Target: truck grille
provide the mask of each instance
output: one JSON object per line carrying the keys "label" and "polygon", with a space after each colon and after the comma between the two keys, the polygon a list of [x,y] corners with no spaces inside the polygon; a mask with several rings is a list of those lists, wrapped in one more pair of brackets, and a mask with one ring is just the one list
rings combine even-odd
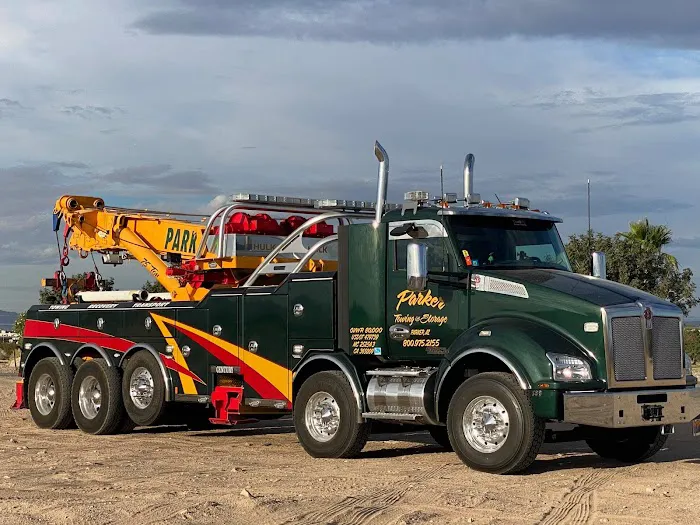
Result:
{"label": "truck grille", "polygon": [[612,319],[612,347],[615,377],[617,381],[645,380],[646,376],[646,364],[641,321],[639,317],[621,317]]}
{"label": "truck grille", "polygon": [[646,369],[647,355],[651,355],[654,381],[683,379],[684,369],[680,332],[680,320],[676,317],[668,317],[654,316],[651,331],[646,336],[643,317],[637,316],[626,316],[611,318],[611,348],[614,377],[616,382],[635,381],[651,381]]}
{"label": "truck grille", "polygon": [[654,380],[673,379],[677,379],[682,377],[684,364],[681,352],[681,345],[679,323],[677,319],[660,317],[654,320],[652,335],[652,355],[654,366]]}

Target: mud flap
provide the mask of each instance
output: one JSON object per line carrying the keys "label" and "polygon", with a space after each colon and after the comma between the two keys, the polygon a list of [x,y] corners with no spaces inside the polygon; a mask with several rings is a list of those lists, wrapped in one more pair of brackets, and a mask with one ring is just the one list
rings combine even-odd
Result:
{"label": "mud flap", "polygon": [[23,379],[16,382],[16,399],[14,404],[10,408],[13,410],[17,410],[27,408],[25,402],[23,393],[24,385]]}

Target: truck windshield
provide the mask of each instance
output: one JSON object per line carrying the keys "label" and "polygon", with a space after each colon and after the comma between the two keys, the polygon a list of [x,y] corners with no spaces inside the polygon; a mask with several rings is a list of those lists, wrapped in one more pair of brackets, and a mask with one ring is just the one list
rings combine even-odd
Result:
{"label": "truck windshield", "polygon": [[451,230],[458,249],[458,253],[474,266],[489,267],[496,269],[549,268],[571,271],[571,267],[554,222],[534,219],[505,217],[464,215],[449,217]]}

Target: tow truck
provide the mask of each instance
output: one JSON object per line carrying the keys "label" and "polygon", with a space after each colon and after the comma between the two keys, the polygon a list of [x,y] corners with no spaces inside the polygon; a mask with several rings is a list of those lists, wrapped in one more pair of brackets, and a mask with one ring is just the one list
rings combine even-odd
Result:
{"label": "tow truck", "polygon": [[[402,204],[386,203],[390,159],[382,146],[375,142],[374,152],[379,164],[376,203],[239,194],[204,221],[190,224],[188,234],[176,224],[161,228],[162,214],[106,208],[101,198],[63,196],[54,209],[54,231],[65,221],[64,237],[72,250],[101,253],[106,263],[137,259],[169,291],[154,299],[137,291],[80,293],[61,304],[32,306],[27,315],[16,407],[29,409],[36,426],[48,429],[78,428],[91,434],[109,434],[171,420],[229,425],[291,414],[301,446],[313,457],[346,458],[360,454],[376,421],[426,427],[438,444],[451,449],[472,469],[501,474],[523,471],[533,462],[543,441],[584,441],[600,456],[626,462],[641,462],[659,451],[677,424],[691,424],[695,435],[700,431],[700,392],[682,343],[683,314],[669,301],[605,279],[603,254],[594,254],[596,272],[591,276],[573,273],[556,226],[561,220],[518,197],[507,203],[489,203],[473,191],[474,155],[465,157],[463,196],[447,192],[434,199],[425,191],[408,191]],[[553,423],[566,423],[566,430],[553,430]]]}

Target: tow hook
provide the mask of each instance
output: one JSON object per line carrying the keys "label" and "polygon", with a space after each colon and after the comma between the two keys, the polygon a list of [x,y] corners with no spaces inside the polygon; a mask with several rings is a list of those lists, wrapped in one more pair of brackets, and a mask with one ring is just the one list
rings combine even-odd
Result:
{"label": "tow hook", "polygon": [[661,428],[661,434],[664,435],[671,435],[675,433],[675,429],[674,425],[663,425]]}
{"label": "tow hook", "polygon": [[661,421],[663,418],[663,405],[642,405],[642,418],[647,421]]}

